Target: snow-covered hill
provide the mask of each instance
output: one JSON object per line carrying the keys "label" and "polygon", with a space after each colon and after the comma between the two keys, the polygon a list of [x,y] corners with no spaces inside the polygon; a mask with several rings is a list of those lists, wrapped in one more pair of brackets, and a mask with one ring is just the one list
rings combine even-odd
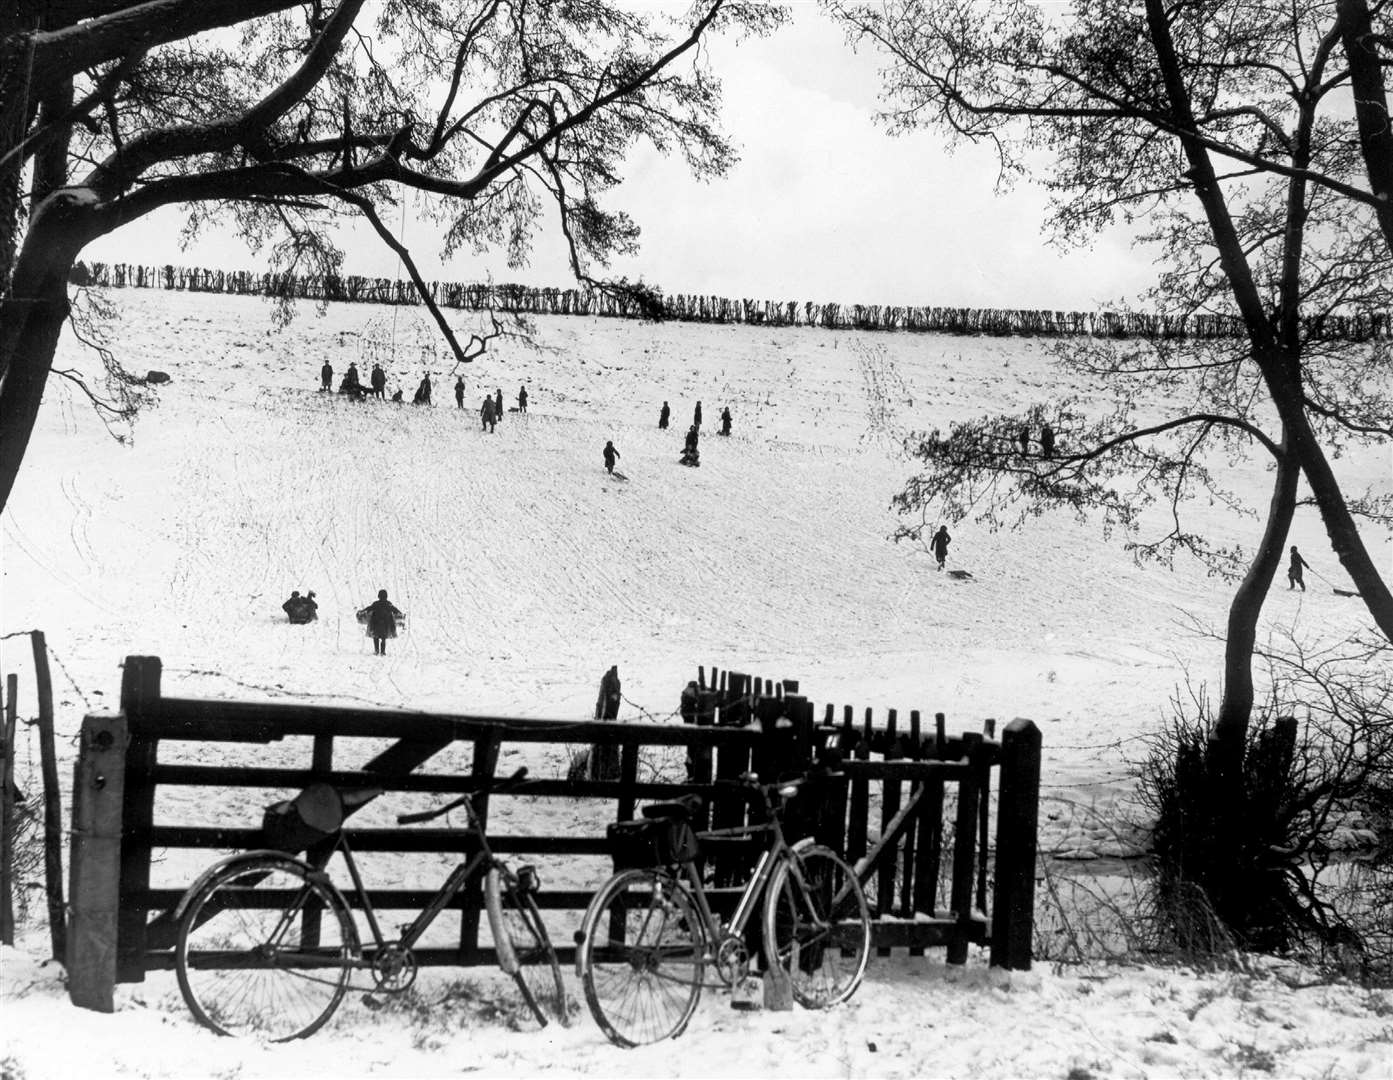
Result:
{"label": "snow-covered hill", "polygon": [[[537,319],[535,349],[510,340],[467,369],[463,413],[418,312],[336,305],[277,331],[260,299],[121,290],[113,349],[130,370],[170,373],[128,447],[116,445],[74,390],[54,379],[3,526],[3,634],[42,628],[52,649],[63,755],[85,712],[113,708],[124,655],[159,654],[169,694],[361,702],[418,709],[578,718],[590,716],[600,674],[618,664],[628,718],[669,719],[698,664],[796,680],[815,703],[947,713],[950,730],[980,729],[984,717],[1032,716],[1044,730],[1047,848],[1085,848],[1112,834],[1066,804],[1093,807],[1105,821],[1130,789],[1129,762],[1184,679],[1215,682],[1221,646],[1193,628],[1221,626],[1228,590],[1197,565],[1141,566],[1089,524],[1048,516],[1015,533],[956,526],[947,564],[970,578],[938,573],[927,551],[888,540],[897,522],[888,504],[911,470],[899,451],[903,433],[1091,388],[1060,383],[1043,342],[561,318]],[[699,1017],[683,1044],[624,1057],[588,1026],[525,1044],[473,1017],[430,1028],[325,1035],[304,1047],[244,1055],[190,1027],[170,987],[126,988],[115,1019],[71,1018],[56,995],[20,992],[29,968],[6,953],[6,1045],[23,1076],[49,1076],[66,1057],[39,1047],[52,1009],[92,1034],[119,1032],[137,1044],[177,1035],[167,1066],[133,1043],[116,1067],[146,1075],[309,1073],[324,1065],[406,1075],[480,1067],[490,1073],[865,1075],[1227,1075],[1272,1058],[1279,1075],[1388,1075],[1387,1006],[1348,991],[1333,1008],[1350,1022],[1297,1037],[1261,1008],[1235,1002],[1212,1027],[1195,1021],[1224,985],[1147,972],[1101,987],[1075,976],[958,983],[940,968],[874,967],[855,1004],[833,1016]],[[1263,632],[1333,640],[1368,621],[1357,601],[1333,594],[1343,581],[1315,516],[1303,510],[1292,537],[1319,574],[1308,593],[1273,593]],[[337,369],[383,361],[408,398],[426,367],[435,373],[435,407],[352,402],[316,390],[325,358]],[[353,616],[382,587],[408,615],[408,631],[377,658]],[[1251,544],[1259,525],[1206,505],[1188,508],[1201,532]],[[1393,484],[1387,459],[1352,455],[1338,463],[1350,489]],[[510,405],[525,384],[531,403],[485,434],[476,407],[497,388]],[[279,607],[292,589],[317,591],[320,622],[290,627]],[[0,662],[32,694],[27,638],[0,639]],[[676,463],[697,400],[705,413],[699,469]],[[1265,473],[1256,461],[1235,471],[1231,485],[1265,503]],[[1295,1000],[1279,987],[1271,1011],[1316,1009],[1317,990]],[[606,439],[618,446],[623,480],[606,475],[600,456]],[[93,367],[68,336],[58,366]],[[735,416],[730,439],[713,434],[723,405]],[[997,1020],[1022,1044],[1018,1054],[989,1032]],[[673,407],[672,429],[655,426],[664,399]],[[1385,564],[1390,537],[1368,537]]]}

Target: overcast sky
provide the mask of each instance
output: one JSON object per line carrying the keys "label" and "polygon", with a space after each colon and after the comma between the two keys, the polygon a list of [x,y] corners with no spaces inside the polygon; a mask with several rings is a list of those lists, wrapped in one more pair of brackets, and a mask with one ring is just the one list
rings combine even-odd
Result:
{"label": "overcast sky", "polygon": [[[1065,252],[1047,245],[1042,231],[1047,197],[1040,188],[1022,184],[1003,194],[994,193],[995,159],[987,148],[962,147],[949,155],[937,131],[892,139],[876,123],[879,60],[868,53],[853,54],[813,0],[795,0],[791,22],[769,38],[735,43],[717,38],[709,45],[712,64],[725,83],[725,123],[740,149],[740,161],[725,178],[707,183],[694,182],[683,163],[645,151],[632,158],[626,179],[610,201],[627,209],[642,229],[640,255],[616,262],[610,272],[641,279],[666,291],[799,301],[1032,308],[1091,309],[1132,298],[1155,274],[1147,256],[1133,251],[1124,232],[1100,236],[1088,250]],[[176,238],[182,215],[171,212],[114,234],[87,249],[83,258],[257,269],[262,262],[237,241],[214,237],[182,252]],[[392,219],[428,279],[517,281],[564,287],[572,282],[563,251],[553,238],[543,237],[528,269],[518,271],[462,253],[442,265],[436,231],[411,217],[409,206],[405,218]],[[367,230],[346,239],[347,272],[390,277],[398,273],[396,256]]]}

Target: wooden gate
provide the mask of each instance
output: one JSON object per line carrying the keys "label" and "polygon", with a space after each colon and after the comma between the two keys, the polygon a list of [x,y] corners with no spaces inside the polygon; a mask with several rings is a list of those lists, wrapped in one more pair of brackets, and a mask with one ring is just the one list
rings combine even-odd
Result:
{"label": "wooden gate", "polygon": [[[244,849],[260,846],[260,817],[202,826],[156,819],[156,793],[173,786],[293,792],[314,781],[395,792],[467,793],[495,774],[501,748],[512,743],[618,744],[621,776],[615,781],[578,781],[535,775],[519,795],[613,801],[615,821],[635,817],[638,802],[693,792],[706,796],[711,827],[742,824],[751,810],[731,780],[752,769],[765,779],[807,773],[827,748],[837,746],[846,760],[839,769],[815,775],[788,816],[791,828],[813,834],[853,859],[875,903],[874,943],[879,950],[947,945],[949,962],[963,963],[971,943],[990,944],[993,965],[1029,968],[1040,739],[1029,721],[1009,726],[999,743],[988,735],[920,737],[914,713],[909,733],[862,724],[816,722],[814,706],[786,685],[755,686],[738,674],[699,690],[687,724],[566,721],[307,705],[168,698],[161,694],[159,658],[127,657],[118,715],[85,718],[74,787],[69,990],[75,1004],[110,1012],[115,981],[142,981],[147,971],[171,967],[175,932],[172,910],[187,886],[151,887],[152,852],[162,849]],[[160,757],[161,742],[201,743],[214,760],[219,746],[303,742],[309,758],[295,766],[165,762]],[[468,852],[469,837],[454,829],[352,828],[349,843],[359,852]],[[480,891],[473,887],[455,898],[460,920],[457,946],[420,950],[421,965],[492,963],[492,950],[479,948]],[[604,832],[509,836],[490,832],[490,843],[501,854],[605,855]],[[685,778],[640,778],[641,750],[687,746]],[[709,863],[715,886],[729,888],[749,855],[748,844],[712,842]],[[368,884],[369,897],[378,909],[420,909],[431,891]],[[545,911],[583,910],[592,890],[543,889],[537,900]],[[994,890],[987,905],[990,775],[999,771]],[[468,771],[432,772],[423,768],[440,753],[462,745],[469,751]],[[878,840],[868,827],[878,809],[881,826]],[[557,952],[569,960],[574,950],[564,941]],[[952,858],[942,857],[947,836]]]}

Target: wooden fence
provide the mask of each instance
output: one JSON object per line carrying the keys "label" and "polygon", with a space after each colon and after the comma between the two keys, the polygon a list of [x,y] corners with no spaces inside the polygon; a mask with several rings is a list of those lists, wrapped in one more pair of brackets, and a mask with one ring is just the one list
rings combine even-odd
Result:
{"label": "wooden fence", "polygon": [[[596,799],[615,803],[615,821],[635,817],[639,801],[695,792],[707,795],[707,826],[715,828],[744,823],[750,807],[736,787],[720,783],[753,768],[765,779],[807,772],[821,751],[836,745],[847,759],[832,773],[816,774],[789,816],[789,826],[847,852],[874,901],[876,949],[946,947],[950,963],[963,963],[971,944],[990,945],[992,965],[1020,969],[1030,967],[1040,737],[1032,722],[1015,722],[998,741],[989,733],[947,737],[940,717],[933,731],[920,731],[918,712],[901,728],[893,711],[882,728],[829,708],[818,723],[813,705],[783,683],[756,689],[749,677],[730,673],[714,687],[701,687],[683,725],[413,713],[378,709],[181,699],[161,695],[159,658],[127,657],[118,714],[84,718],[74,787],[69,990],[75,1004],[110,1012],[115,982],[142,981],[147,971],[172,967],[173,909],[185,887],[151,887],[151,857],[156,849],[238,849],[260,847],[259,819],[205,826],[155,820],[156,791],[171,786],[296,790],[314,781],[400,792],[467,793],[493,774],[506,744],[618,744],[621,776],[615,781],[573,781],[536,775],[518,795]],[[165,763],[158,754],[163,740],[204,743],[212,761],[219,743],[270,744],[307,736],[310,760],[297,767]],[[356,852],[459,852],[471,842],[456,829],[361,829],[347,833]],[[491,963],[492,952],[479,946],[480,895],[477,889],[460,894],[458,946],[419,950],[421,965]],[[603,831],[598,835],[489,836],[501,854],[604,855]],[[727,899],[753,851],[748,840],[712,843],[707,868]],[[687,780],[640,780],[639,761],[644,748],[687,746]],[[373,905],[382,909],[420,909],[431,893],[367,883]],[[473,744],[468,773],[421,771],[434,756],[459,743]],[[543,889],[537,900],[545,911],[584,909],[591,890]],[[996,873],[988,875],[992,773],[997,773]],[[569,942],[557,942],[564,961],[574,956]]]}

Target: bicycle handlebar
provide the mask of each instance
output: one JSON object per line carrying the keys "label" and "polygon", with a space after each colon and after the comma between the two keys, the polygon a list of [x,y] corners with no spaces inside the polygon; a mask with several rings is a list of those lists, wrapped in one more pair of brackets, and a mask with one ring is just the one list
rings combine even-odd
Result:
{"label": "bicycle handlebar", "polygon": [[439,817],[460,806],[470,804],[475,794],[506,791],[522,783],[528,775],[527,766],[520,766],[510,777],[501,780],[491,779],[482,785],[476,792],[463,795],[440,807],[425,811],[398,815],[397,824],[402,825],[421,823]]}

